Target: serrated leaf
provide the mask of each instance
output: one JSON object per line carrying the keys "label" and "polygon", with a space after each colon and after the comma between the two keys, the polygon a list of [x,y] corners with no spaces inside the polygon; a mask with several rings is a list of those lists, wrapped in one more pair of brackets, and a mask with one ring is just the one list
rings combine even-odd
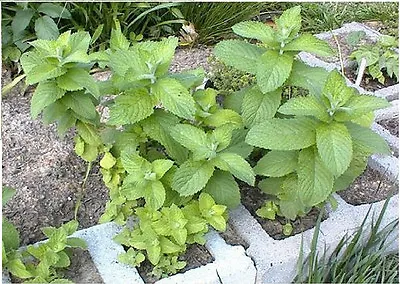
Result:
{"label": "serrated leaf", "polygon": [[57,78],[57,85],[61,88],[69,91],[73,91],[85,89],[87,90],[97,99],[100,95],[100,91],[98,86],[92,76],[90,76],[89,72],[83,69],[79,68],[70,68],[65,74]]}
{"label": "serrated leaf", "polygon": [[351,58],[355,58],[359,65],[360,65],[362,58],[366,58],[366,66],[369,66],[374,64],[378,62],[380,55],[380,51],[378,46],[361,46],[356,50],[351,53],[349,57]]}
{"label": "serrated leaf", "polygon": [[71,15],[69,11],[66,8],[56,4],[50,3],[43,3],[38,7],[37,11],[45,14],[53,18],[58,18],[71,19]]}
{"label": "serrated leaf", "polygon": [[179,73],[176,73],[168,74],[168,76],[177,80],[186,88],[189,89],[200,86],[203,82],[205,77],[205,73],[204,68],[200,67],[192,70],[186,70]]}
{"label": "serrated leaf", "polygon": [[289,77],[286,82],[287,85],[300,87],[309,90],[311,95],[319,97],[321,93],[329,73],[327,70],[321,67],[312,67],[298,60],[294,60],[291,73]]}
{"label": "serrated leaf", "polygon": [[34,120],[40,114],[44,108],[50,105],[60,98],[64,96],[65,92],[64,90],[60,89],[54,81],[43,82],[39,83],[32,97],[31,102],[31,115]]}
{"label": "serrated leaf", "polygon": [[151,171],[151,163],[147,161],[147,160],[140,156],[136,153],[122,152],[121,155],[121,161],[124,168],[127,172],[131,174],[144,173],[147,171]]}
{"label": "serrated leaf", "polygon": [[19,278],[24,279],[29,278],[34,276],[27,270],[21,259],[16,258],[18,259],[13,259],[8,262],[7,264],[7,268],[10,272],[12,274]]}
{"label": "serrated leaf", "polygon": [[54,40],[58,38],[59,34],[58,28],[56,22],[48,16],[43,16],[35,20],[35,31],[38,38],[39,39],[50,40]]}
{"label": "serrated leaf", "polygon": [[196,162],[194,161],[188,160],[180,166],[176,172],[173,179],[172,185],[172,189],[178,192],[182,196],[187,196],[192,195],[196,193],[205,187],[208,181],[213,174],[214,170],[214,166],[210,163],[205,161],[200,161]]}
{"label": "serrated leaf", "polygon": [[12,17],[11,27],[13,35],[17,35],[24,31],[29,25],[30,22],[34,14],[34,10],[30,9],[20,9],[18,10],[17,10],[13,18]]}
{"label": "serrated leaf", "polygon": [[280,177],[278,178],[266,178],[259,182],[258,186],[264,193],[277,196],[282,192],[282,187],[284,180],[285,182],[286,177]]}
{"label": "serrated leaf", "polygon": [[63,250],[66,246],[67,235],[65,231],[65,230],[56,229],[53,233],[46,244],[47,245],[55,252],[58,252]]}
{"label": "serrated leaf", "polygon": [[335,120],[340,121],[346,121],[354,119],[367,113],[376,110],[388,107],[391,105],[386,99],[377,97],[373,95],[353,95],[335,114]]}
{"label": "serrated leaf", "polygon": [[296,97],[289,100],[279,108],[278,112],[288,115],[298,115],[313,116],[322,121],[326,122],[330,122],[330,117],[326,109],[316,98],[312,96],[306,97]]}
{"label": "serrated leaf", "polygon": [[[56,65],[46,62],[45,63],[38,65],[37,65],[31,69],[29,73],[27,73],[26,82],[31,85],[50,79],[58,77],[66,73],[66,69],[59,67]],[[22,61],[24,57],[24,53],[21,57]]]}
{"label": "serrated leaf", "polygon": [[254,68],[259,60],[261,55],[265,52],[265,49],[249,43],[243,41],[237,40],[227,40],[218,43],[214,49],[214,53],[216,57],[227,65],[234,67],[241,71],[247,72],[251,74],[255,74],[257,72]]}
{"label": "serrated leaf", "polygon": [[31,73],[32,69],[36,67],[38,65],[45,63],[43,59],[38,52],[34,51],[30,51],[23,54],[22,55],[20,59],[20,62],[24,71],[25,74],[27,74]]}
{"label": "serrated leaf", "polygon": [[250,165],[240,156],[238,154],[225,152],[227,153],[218,153],[217,157],[212,161],[216,166],[222,170],[227,171],[231,173],[237,178],[253,186],[255,182],[255,175]]}
{"label": "serrated leaf", "polygon": [[314,147],[310,147],[300,151],[299,156],[299,166],[297,171],[298,175],[299,196],[304,205],[311,207],[316,205],[326,200],[332,192],[333,184],[333,176],[329,170],[322,161]]}
{"label": "serrated leaf", "polygon": [[90,97],[86,94],[82,92],[69,92],[67,95],[63,96],[62,100],[61,101],[65,106],[73,111],[80,116],[89,120],[95,120],[98,115],[96,108],[93,102]]}
{"label": "serrated leaf", "polygon": [[157,210],[164,204],[165,198],[166,197],[165,190],[163,185],[160,181],[156,180],[157,181],[152,181],[145,189],[144,193],[144,197],[146,201],[146,204],[151,208],[155,210]]}
{"label": "serrated leaf", "polygon": [[61,226],[65,231],[67,235],[70,235],[74,233],[78,229],[79,223],[77,220],[72,220],[66,223]]}
{"label": "serrated leaf", "polygon": [[236,207],[240,202],[240,193],[239,188],[235,180],[231,174],[227,172],[219,170],[216,170],[204,189],[203,192],[210,194],[212,196],[216,203],[224,205],[231,209]]}
{"label": "serrated leaf", "polygon": [[66,54],[62,61],[62,64],[65,64],[71,62],[85,63],[89,63],[90,61],[89,57],[87,54],[91,38],[89,32],[80,31],[75,33],[74,33],[70,36],[68,49],[66,50]]}
{"label": "serrated leaf", "polygon": [[160,259],[161,255],[161,246],[159,245],[155,246],[148,246],[146,249],[148,259],[153,265],[157,265]]}
{"label": "serrated leaf", "polygon": [[230,125],[224,125],[216,128],[212,133],[208,133],[207,135],[209,139],[213,143],[217,143],[218,145],[216,149],[216,152],[226,149],[229,145],[231,141],[232,137],[233,127]]}
{"label": "serrated leaf", "polygon": [[258,175],[268,176],[273,177],[281,177],[286,175],[296,170],[297,165],[298,153],[297,151],[280,151],[272,150],[259,160],[255,168],[254,167],[254,172]]}
{"label": "serrated leaf", "polygon": [[116,163],[116,159],[110,152],[106,152],[103,157],[100,161],[100,166],[103,168],[107,169],[111,169]]}
{"label": "serrated leaf", "polygon": [[79,248],[86,249],[87,249],[88,245],[87,245],[86,241],[80,238],[74,237],[69,237],[68,239],[67,237],[67,242],[66,242],[69,247]]}
{"label": "serrated leaf", "polygon": [[201,129],[191,125],[187,124],[178,124],[172,128],[170,132],[171,136],[178,142],[185,147],[191,151],[195,153],[199,160],[204,159],[210,156],[212,151],[208,146],[208,142],[207,135]]}
{"label": "serrated leaf", "polygon": [[349,133],[350,133],[353,143],[353,145],[363,152],[369,155],[370,154],[378,153],[383,154],[390,155],[391,151],[386,142],[380,135],[374,132],[370,129],[359,125],[354,123],[346,122],[345,124]]}
{"label": "serrated leaf", "polygon": [[244,96],[250,87],[249,87],[242,89],[239,91],[234,92],[224,97],[223,106],[226,109],[231,109],[236,112],[239,113],[241,113],[241,109]]}
{"label": "serrated leaf", "polygon": [[97,147],[98,146],[102,144],[102,142],[97,130],[94,126],[78,121],[76,125],[77,130],[79,134],[86,143]]}
{"label": "serrated leaf", "polygon": [[280,104],[281,100],[281,96],[282,90],[280,89],[264,94],[256,87],[253,87],[246,92],[243,99],[242,108],[242,114],[243,120],[246,126],[250,128],[253,126],[266,120],[274,117],[277,110]]}
{"label": "serrated leaf", "polygon": [[286,39],[295,37],[299,31],[301,27],[301,6],[296,6],[289,9],[285,10],[279,18],[275,20],[276,26],[277,24],[278,39],[281,41],[285,41]]}
{"label": "serrated leaf", "polygon": [[316,122],[311,119],[299,117],[300,118],[286,119],[282,119],[272,118],[251,128],[246,137],[246,143],[247,143],[253,146],[274,150],[296,150],[305,148],[315,144],[315,132]]}
{"label": "serrated leaf", "polygon": [[161,159],[157,159],[152,162],[152,171],[157,174],[157,179],[161,179],[168,170],[173,166],[174,162],[170,160]]}
{"label": "serrated leaf", "polygon": [[279,51],[271,50],[267,50],[259,59],[253,67],[253,71],[255,66],[256,72],[257,84],[263,93],[268,93],[273,91],[282,86],[288,78],[290,74],[292,68],[293,60],[293,56],[284,53],[279,55]]}
{"label": "serrated leaf", "polygon": [[346,171],[352,159],[352,140],[350,135],[346,127],[342,124],[336,123],[334,122],[330,124],[322,124],[317,127],[316,132],[316,140],[317,144],[318,152],[322,160],[325,165],[331,172],[335,176],[339,176]]}
{"label": "serrated leaf", "polygon": [[110,118],[107,124],[114,125],[118,125],[133,124],[146,118],[154,112],[155,100],[148,94],[147,90],[143,89],[139,89],[126,94],[120,95],[115,99],[115,104],[110,107]]}
{"label": "serrated leaf", "polygon": [[327,98],[331,103],[325,107],[338,106],[342,106],[346,104],[349,100],[355,94],[356,90],[352,88],[347,86],[345,79],[338,71],[334,70],[329,73],[326,83],[322,91],[322,96]]}
{"label": "serrated leaf", "polygon": [[367,166],[368,156],[363,153],[361,153],[354,151],[353,157],[351,162],[349,166],[345,172],[335,180],[333,187],[333,191],[335,192],[340,191],[345,189],[359,176],[364,172]]}
{"label": "serrated leaf", "polygon": [[231,124],[235,126],[234,127],[238,128],[242,127],[242,119],[240,115],[234,111],[229,109],[219,109],[209,116],[205,118],[204,123],[209,126],[215,127],[219,127],[227,124]]}
{"label": "serrated leaf", "polygon": [[303,51],[307,52],[321,56],[333,56],[334,54],[333,50],[331,48],[326,41],[321,40],[315,37],[314,35],[310,34],[302,34],[284,46],[283,50],[288,51]]}
{"label": "serrated leaf", "polygon": [[247,130],[241,129],[239,130],[235,130],[232,132],[232,136],[230,145],[225,149],[221,152],[228,152],[235,153],[239,155],[244,158],[247,158],[253,150],[253,149],[254,148],[245,142],[245,138],[248,132]]}
{"label": "serrated leaf", "polygon": [[185,87],[176,80],[171,78],[162,78],[157,81],[152,87],[151,93],[161,100],[163,107],[167,110],[180,117],[188,119],[193,119],[196,111],[195,102],[193,98]]}
{"label": "serrated leaf", "polygon": [[97,148],[97,146],[94,146],[89,144],[85,144],[84,147],[84,152],[79,156],[83,159],[88,162],[92,162],[97,159],[99,152]]}
{"label": "serrated leaf", "polygon": [[129,48],[130,44],[129,42],[123,34],[121,30],[120,24],[118,20],[116,19],[114,19],[114,21],[116,28],[111,30],[110,45],[111,50],[126,50]]}
{"label": "serrated leaf", "polygon": [[113,53],[111,53],[109,65],[114,72],[118,75],[125,76],[129,68],[136,77],[137,78],[140,75],[147,74],[149,70],[137,48],[128,50],[118,50]]}
{"label": "serrated leaf", "polygon": [[142,121],[141,124],[145,133],[152,139],[159,142],[160,144],[164,146],[169,156],[173,158],[178,164],[180,164],[187,160],[188,150],[186,149],[173,139],[169,132],[171,128],[179,122],[179,119],[174,115],[158,109],[148,118]]}
{"label": "serrated leaf", "polygon": [[233,32],[243,37],[248,38],[256,39],[262,42],[271,47],[276,47],[278,44],[275,39],[274,30],[269,26],[261,22],[251,21],[245,21],[235,24],[232,28]]}
{"label": "serrated leaf", "polygon": [[2,206],[4,207],[7,202],[15,195],[16,191],[15,189],[7,186],[2,186]]}
{"label": "serrated leaf", "polygon": [[[63,251],[61,251],[57,253],[58,258],[57,262],[52,266],[59,268],[65,268],[69,266],[70,266],[71,263],[69,258],[67,254]],[[54,283],[58,283],[56,280]]]}
{"label": "serrated leaf", "polygon": [[160,240],[160,244],[162,253],[168,254],[172,254],[180,252],[184,250],[184,247],[180,245],[176,244],[167,238],[165,237],[161,237]]}
{"label": "serrated leaf", "polygon": [[2,223],[2,241],[4,245],[6,252],[10,251],[11,250],[15,250],[19,248],[20,242],[19,232],[17,230],[15,226],[6,219],[3,216]]}

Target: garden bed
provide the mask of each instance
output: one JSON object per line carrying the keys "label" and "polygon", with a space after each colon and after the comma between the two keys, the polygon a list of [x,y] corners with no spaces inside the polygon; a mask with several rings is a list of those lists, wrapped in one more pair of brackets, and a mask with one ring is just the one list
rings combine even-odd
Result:
{"label": "garden bed", "polygon": [[399,137],[399,118],[397,117],[393,117],[395,118],[388,119],[384,119],[377,122],[380,125],[386,129],[394,136]]}

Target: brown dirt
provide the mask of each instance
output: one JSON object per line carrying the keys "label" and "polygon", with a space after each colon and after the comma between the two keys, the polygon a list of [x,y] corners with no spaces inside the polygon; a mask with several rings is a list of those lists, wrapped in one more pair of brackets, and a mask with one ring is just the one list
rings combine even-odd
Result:
{"label": "brown dirt", "polygon": [[357,205],[371,203],[380,201],[385,199],[397,193],[398,191],[398,187],[377,171],[367,167],[364,173],[360,176],[345,190],[338,193],[346,202],[353,205]]}
{"label": "brown dirt", "polygon": [[397,137],[399,137],[399,119],[397,118],[393,118],[391,119],[387,119],[376,122],[386,129],[393,135]]}
{"label": "brown dirt", "polygon": [[88,251],[79,249],[74,249],[72,252],[72,256],[70,254],[71,264],[68,268],[64,273],[64,277],[76,283],[104,283],[104,282],[92,260],[92,259]]}
{"label": "brown dirt", "polygon": [[246,250],[249,246],[249,244],[242,238],[237,234],[234,228],[230,224],[228,220],[226,231],[221,233],[220,232],[221,237],[225,240],[226,243],[233,246],[238,245],[240,245],[243,246]]}
{"label": "brown dirt", "polygon": [[[385,71],[383,73],[385,77],[385,83],[381,84],[378,80],[374,79],[369,75],[368,74],[364,74],[360,86],[365,89],[365,90],[374,92],[375,91],[397,84],[397,83],[396,79],[388,77]],[[357,76],[357,67],[356,66],[352,67],[345,68],[345,75],[348,79],[354,83],[355,83]]]}
{"label": "brown dirt", "polygon": [[[205,247],[198,244],[193,244],[188,246],[187,250],[184,255],[180,256],[179,259],[181,261],[186,261],[187,263],[186,267],[178,273],[183,273],[191,269],[197,268],[212,262],[214,259],[207,249]],[[159,280],[159,279],[152,275],[151,274],[153,267],[149,261],[145,260],[137,269],[140,275],[145,283],[154,283]]]}
{"label": "brown dirt", "polygon": [[[259,188],[255,187],[245,186],[241,186],[241,197],[242,203],[251,214],[260,224],[267,233],[273,238],[278,240],[283,239],[288,237],[283,234],[283,227],[286,223],[285,218],[277,216],[276,220],[272,220],[266,219],[259,217],[256,213],[257,209],[258,209],[264,205],[265,201],[269,199],[267,194],[263,193]],[[292,235],[294,235],[305,231],[315,226],[319,214],[319,210],[313,209],[305,216],[297,219],[291,223],[293,227]],[[322,218],[324,221],[327,217],[326,213],[324,213]]]}

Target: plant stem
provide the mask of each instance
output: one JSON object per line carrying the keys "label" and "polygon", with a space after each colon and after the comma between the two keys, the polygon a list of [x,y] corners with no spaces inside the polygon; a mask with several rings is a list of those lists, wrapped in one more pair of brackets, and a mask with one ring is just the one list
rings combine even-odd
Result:
{"label": "plant stem", "polygon": [[22,74],[14,78],[14,80],[5,86],[1,89],[2,96],[4,96],[9,92],[22,80],[26,77],[26,74]]}
{"label": "plant stem", "polygon": [[84,195],[87,180],[92,167],[92,162],[88,162],[85,177],[82,184],[77,201],[75,205],[74,214],[74,219],[77,220],[77,216],[82,200],[82,199]]}
{"label": "plant stem", "polygon": [[341,72],[344,77],[345,75],[344,68],[344,64],[342,56],[341,48],[336,35],[332,33],[333,35],[333,37],[337,46],[338,50],[338,54],[340,62],[341,68]]}

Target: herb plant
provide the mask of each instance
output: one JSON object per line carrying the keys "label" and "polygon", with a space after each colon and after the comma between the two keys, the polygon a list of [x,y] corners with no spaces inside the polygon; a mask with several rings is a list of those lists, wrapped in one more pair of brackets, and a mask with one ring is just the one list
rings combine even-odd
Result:
{"label": "herb plant", "polygon": [[398,82],[399,78],[399,58],[398,53],[393,49],[398,47],[398,39],[391,36],[383,35],[378,40],[377,44],[367,44],[359,46],[357,49],[350,54],[350,59],[355,59],[359,66],[363,57],[366,60],[367,72],[373,79],[377,79],[381,84],[385,84],[385,78],[384,71],[387,75],[387,76],[394,79]]}
{"label": "herb plant", "polygon": [[[162,276],[174,273],[186,265],[178,257],[184,253],[188,244],[197,243],[204,244],[204,236],[210,226],[222,232],[226,227],[226,209],[236,207],[240,201],[240,193],[236,178],[250,185],[255,185],[255,174],[269,177],[261,182],[261,187],[273,196],[268,204],[275,213],[293,219],[327,200],[333,191],[341,189],[355,178],[365,166],[366,157],[373,152],[387,152],[387,145],[367,127],[373,110],[387,106],[385,100],[357,94],[354,89],[347,87],[340,74],[310,67],[298,60],[297,55],[301,50],[323,55],[331,54],[330,46],[310,35],[298,35],[301,23],[299,6],[285,12],[277,21],[276,30],[256,22],[239,23],[233,27],[234,32],[245,37],[259,40],[263,43],[254,44],[239,40],[223,41],[216,46],[216,53],[222,62],[256,76],[257,83],[232,95],[231,107],[222,107],[217,102],[217,91],[209,88],[204,90],[198,89],[204,79],[204,72],[200,69],[171,74],[168,70],[179,40],[171,36],[158,41],[130,42],[123,34],[118,23],[111,33],[109,49],[87,54],[90,35],[84,32],[62,34],[58,39],[47,41],[39,40],[31,43],[36,49],[20,59],[29,83],[38,85],[32,98],[31,111],[33,118],[42,113],[43,122],[56,122],[60,133],[76,127],[75,152],[85,160],[91,162],[99,158],[104,181],[110,190],[110,199],[99,222],[114,221],[126,227],[115,240],[128,247],[127,252],[119,257],[119,261],[137,266],[146,259],[154,266],[153,275]],[[282,89],[288,85],[308,89],[309,95],[282,100]],[[102,83],[92,79],[89,72],[94,65],[111,69],[111,77]],[[247,159],[255,146],[269,150],[253,170]],[[108,108],[108,114],[100,116],[96,109]],[[285,232],[290,233],[292,225],[286,224]],[[134,222],[132,229],[127,221],[131,216]],[[268,212],[269,219],[276,216]]]}

